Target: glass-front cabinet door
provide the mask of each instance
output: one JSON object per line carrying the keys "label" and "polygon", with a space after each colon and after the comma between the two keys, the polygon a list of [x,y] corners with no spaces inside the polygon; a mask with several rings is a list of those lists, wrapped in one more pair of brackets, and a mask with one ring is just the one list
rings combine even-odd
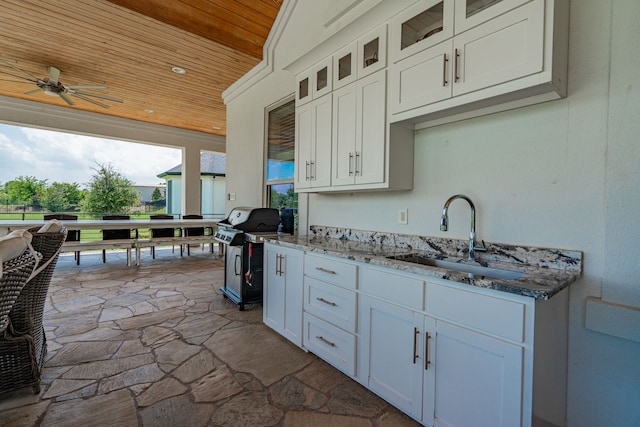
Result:
{"label": "glass-front cabinet door", "polygon": [[344,86],[356,80],[357,73],[356,69],[357,57],[357,43],[353,42],[336,52],[333,56],[334,60],[333,65],[333,82],[334,90]]}
{"label": "glass-front cabinet door", "polygon": [[330,57],[315,66],[312,72],[313,83],[312,90],[314,100],[332,91],[333,90],[332,83],[333,76],[332,69],[332,58]]}
{"label": "glass-front cabinet door", "polygon": [[459,33],[478,25],[506,12],[530,1],[531,0],[455,0],[455,32]]}
{"label": "glass-front cabinet door", "polygon": [[371,74],[386,67],[387,37],[387,26],[383,25],[360,38],[357,43],[358,53],[357,62],[358,60],[358,79]]}
{"label": "glass-front cabinet door", "polygon": [[299,106],[303,105],[312,100],[311,85],[311,71],[307,70],[296,77],[296,94],[295,105]]}
{"label": "glass-front cabinet door", "polygon": [[450,0],[422,0],[398,15],[393,19],[391,32],[393,59],[393,63],[406,58],[424,49],[435,45],[452,37],[454,33],[454,2]]}

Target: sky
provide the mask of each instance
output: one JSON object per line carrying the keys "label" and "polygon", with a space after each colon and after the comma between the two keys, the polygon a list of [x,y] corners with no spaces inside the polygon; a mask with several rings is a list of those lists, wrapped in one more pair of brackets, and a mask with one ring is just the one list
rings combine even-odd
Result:
{"label": "sky", "polygon": [[89,182],[99,164],[110,165],[117,171],[136,185],[147,185],[165,183],[157,175],[182,163],[181,150],[137,143],[56,132],[39,129],[0,124],[0,185],[21,176],[32,176],[39,180],[46,180],[50,184],[54,182],[77,183],[82,189]]}

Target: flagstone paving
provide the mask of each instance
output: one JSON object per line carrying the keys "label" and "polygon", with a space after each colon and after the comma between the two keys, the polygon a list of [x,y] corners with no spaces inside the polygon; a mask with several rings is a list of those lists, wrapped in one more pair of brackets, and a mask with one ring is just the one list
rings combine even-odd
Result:
{"label": "flagstone paving", "polygon": [[45,331],[49,342],[40,395],[32,395],[30,387],[0,396],[0,425],[8,427],[123,426],[161,427],[222,426],[346,426],[413,426],[417,424],[391,406],[315,356],[296,347],[263,325],[261,305],[249,305],[243,312],[221,295],[225,264],[205,251],[192,251],[192,255],[181,257],[168,250],[157,249],[155,261],[144,251],[141,267],[127,267],[123,253],[110,253],[106,264],[102,264],[100,254],[83,254],[81,265],[76,267],[72,254],[61,256],[53,277],[45,313]]}

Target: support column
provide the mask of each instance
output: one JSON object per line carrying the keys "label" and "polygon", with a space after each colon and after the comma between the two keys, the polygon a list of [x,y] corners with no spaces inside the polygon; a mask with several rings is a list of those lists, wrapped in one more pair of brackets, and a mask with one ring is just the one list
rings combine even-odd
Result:
{"label": "support column", "polygon": [[187,147],[182,152],[182,215],[193,214],[201,214],[201,187],[200,178],[201,174],[200,163],[200,149]]}

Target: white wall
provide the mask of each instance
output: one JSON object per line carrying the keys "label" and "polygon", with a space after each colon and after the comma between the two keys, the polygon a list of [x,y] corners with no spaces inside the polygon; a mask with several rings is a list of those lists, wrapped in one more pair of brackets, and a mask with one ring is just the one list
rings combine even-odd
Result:
{"label": "white wall", "polygon": [[[633,0],[572,0],[570,25],[569,94],[566,99],[418,131],[415,140],[415,189],[405,192],[310,195],[307,209],[302,198],[300,205],[301,219],[307,211],[309,224],[314,224],[458,238],[466,238],[469,226],[468,206],[456,200],[450,210],[450,232],[439,232],[439,220],[444,201],[453,194],[465,193],[475,201],[478,212],[477,227],[479,238],[485,241],[584,250],[584,276],[570,288],[570,315],[568,425],[573,427],[640,426],[640,343],[585,329],[585,301],[588,296],[626,305],[620,309],[635,313],[640,309],[640,228],[637,221],[640,216],[640,58],[640,2]],[[344,3],[337,0],[318,2],[300,0],[276,50],[276,72],[232,101],[228,106],[227,191],[237,193],[236,204],[262,204],[263,159],[254,154],[263,150],[264,107],[294,92],[294,76],[278,69],[294,60],[285,51],[305,52],[332,33],[317,23],[321,5]],[[397,225],[397,209],[409,208],[409,225]],[[614,317],[592,319],[604,329],[617,323]]]}

